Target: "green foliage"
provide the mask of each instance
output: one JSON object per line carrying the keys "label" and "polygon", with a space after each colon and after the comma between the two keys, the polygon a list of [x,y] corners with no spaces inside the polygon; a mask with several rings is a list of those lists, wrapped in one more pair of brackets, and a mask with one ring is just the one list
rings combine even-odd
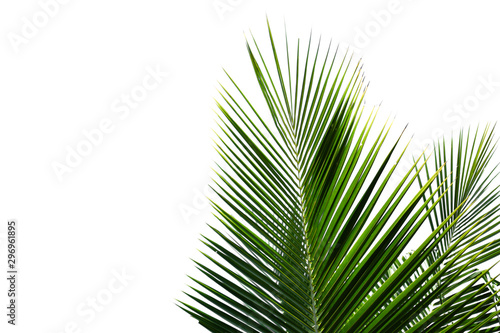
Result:
{"label": "green foliage", "polygon": [[[366,90],[360,64],[328,46],[325,53],[314,47],[310,39],[305,47],[298,42],[295,50],[290,50],[287,38],[282,59],[269,28],[271,61],[266,60],[253,37],[247,44],[249,56],[271,121],[266,121],[262,110],[258,111],[231,77],[231,89],[222,88],[218,113],[220,127],[217,145],[221,158],[215,190],[219,198],[212,202],[219,225],[212,228],[216,237],[203,238],[205,262],[195,262],[205,278],[193,280],[188,302],[179,302],[179,306],[212,332],[500,332],[497,290],[498,282],[482,267],[500,254],[500,240],[496,239],[499,223],[498,186],[493,186],[495,168],[490,166],[495,147],[493,128],[462,132],[456,141],[436,143],[434,155],[420,157],[396,185],[389,183],[405,151],[397,147],[400,141],[386,143],[390,125],[374,126],[376,111],[368,115],[363,110],[363,98]],[[407,254],[408,245],[418,235],[422,240],[411,253]],[[422,237],[423,225],[428,222],[432,229]]]}

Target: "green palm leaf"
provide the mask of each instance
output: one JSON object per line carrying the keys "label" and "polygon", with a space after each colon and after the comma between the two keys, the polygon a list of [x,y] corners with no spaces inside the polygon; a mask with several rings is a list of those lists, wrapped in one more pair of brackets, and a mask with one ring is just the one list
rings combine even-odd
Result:
{"label": "green palm leaf", "polygon": [[[476,225],[475,229],[467,236],[466,241],[481,234],[475,245],[464,252],[459,262],[471,261],[466,270],[460,273],[458,278],[451,282],[448,288],[444,289],[436,304],[441,305],[448,301],[453,300],[449,307],[443,307],[437,311],[441,317],[439,321],[435,321],[430,327],[446,331],[466,330],[479,325],[484,328],[479,332],[487,332],[500,331],[500,317],[497,306],[498,300],[495,286],[499,283],[490,277],[487,270],[481,270],[481,265],[500,255],[500,245],[499,240],[495,238],[498,231],[498,221],[500,206],[494,203],[500,194],[499,187],[490,189],[492,181],[496,176],[496,166],[488,168],[496,146],[493,140],[493,128],[487,126],[482,133],[477,129],[459,133],[458,145],[451,144],[447,147],[445,140],[435,145],[436,152],[434,161],[436,167],[446,158],[450,163],[450,168],[455,174],[455,181],[454,190],[447,193],[443,197],[434,213],[429,218],[431,229],[441,223],[443,216],[449,216],[452,210],[456,209],[457,203],[466,201],[471,204],[470,208],[448,233],[436,250],[435,256],[431,257],[430,262],[440,255],[459,237],[472,225]],[[446,274],[441,283],[446,283],[452,274]],[[455,269],[449,273],[456,273]],[[480,324],[487,318],[487,322]],[[457,214],[462,210],[458,209]]]}
{"label": "green palm leaf", "polygon": [[[214,188],[219,198],[212,203],[220,226],[212,227],[214,237],[203,237],[205,260],[195,262],[204,278],[192,277],[193,285],[187,294],[191,301],[178,304],[210,332],[390,332],[493,331],[498,327],[496,283],[481,266],[499,255],[500,242],[494,239],[498,222],[497,188],[490,190],[495,171],[486,171],[494,151],[493,130],[459,135],[457,147],[439,143],[434,154],[435,170],[430,172],[429,157],[421,156],[395,187],[389,186],[389,182],[406,148],[398,149],[400,138],[384,149],[390,125],[374,126],[376,110],[364,111],[363,97],[366,91],[361,65],[330,45],[313,47],[312,37],[304,47],[299,41],[292,51],[286,37],[283,57],[269,28],[271,55],[268,61],[253,37],[247,43],[248,52],[269,117],[259,111],[230,76],[231,90],[222,87],[218,110],[220,128],[216,147],[221,156]],[[405,255],[409,244],[427,221],[431,223],[432,231],[411,254]]]}

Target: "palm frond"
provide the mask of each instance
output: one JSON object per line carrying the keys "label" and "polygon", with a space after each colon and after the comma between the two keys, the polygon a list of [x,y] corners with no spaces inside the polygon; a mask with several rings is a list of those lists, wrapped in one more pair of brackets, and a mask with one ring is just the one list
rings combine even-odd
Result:
{"label": "palm frond", "polygon": [[[377,108],[367,111],[363,102],[367,87],[360,63],[338,48],[314,46],[311,36],[303,49],[299,40],[293,51],[285,34],[284,57],[280,52],[268,23],[270,58],[264,57],[264,51],[252,36],[247,42],[247,49],[270,121],[244,93],[228,73],[231,89],[222,88],[218,107],[219,127],[216,148],[221,157],[214,188],[218,198],[212,202],[219,226],[211,226],[215,237],[204,237],[204,261],[194,262],[204,278],[192,278],[193,285],[187,294],[193,303],[180,302],[179,306],[212,332],[440,332],[445,330],[490,332],[496,327],[497,305],[496,280],[489,277],[487,269],[478,270],[479,266],[498,256],[500,242],[494,239],[498,222],[498,188],[490,189],[496,174],[485,172],[494,152],[493,131],[460,134],[457,147],[449,149],[444,141],[436,146],[435,170],[431,172],[428,162],[431,157],[422,154],[394,188],[389,187],[389,181],[405,151],[405,146],[399,148],[401,136],[395,142],[387,143],[391,122],[376,123]],[[423,230],[427,220],[433,228],[416,249],[404,257],[410,241]],[[447,164],[447,148],[452,156]]]}

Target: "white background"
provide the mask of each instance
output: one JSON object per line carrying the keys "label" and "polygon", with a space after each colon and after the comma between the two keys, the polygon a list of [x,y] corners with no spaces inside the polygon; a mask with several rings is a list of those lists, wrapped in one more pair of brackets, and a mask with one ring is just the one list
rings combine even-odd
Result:
{"label": "white background", "polygon": [[[62,4],[45,23],[41,5],[52,1],[19,0],[0,2],[0,212],[1,232],[5,232],[6,220],[14,217],[20,224],[18,326],[12,328],[6,324],[6,280],[0,282],[0,332],[31,332],[51,333],[72,332],[73,321],[82,332],[205,332],[196,322],[174,305],[188,281],[186,274],[194,271],[190,257],[198,257],[199,237],[210,217],[208,207],[201,194],[208,181],[212,158],[212,133],[217,81],[227,82],[221,68],[225,68],[241,82],[256,85],[245,48],[244,35],[251,29],[259,40],[266,44],[265,19],[266,13],[279,34],[286,19],[290,37],[306,37],[310,30],[335,44],[353,44],[364,59],[366,76],[371,83],[366,103],[377,104],[383,100],[382,114],[396,114],[395,133],[409,123],[408,138],[415,133],[412,150],[421,148],[434,135],[472,124],[500,119],[500,61],[498,4],[494,1],[441,1],[419,0],[334,1],[194,0],[189,1],[127,0],[71,0]],[[85,138],[81,131],[97,129],[102,119],[110,119],[114,127],[70,173],[65,173],[60,182],[53,168],[54,162],[65,163],[68,147],[75,149]],[[170,73],[126,118],[113,111],[114,102],[138,87],[148,74],[147,67]],[[90,298],[110,294],[106,291],[114,273],[123,269],[134,278],[91,319],[77,314]],[[25,36],[27,21],[33,22],[34,16],[46,25]],[[5,272],[5,240],[1,238],[1,270]],[[495,82],[489,92],[482,82],[488,80]],[[457,106],[465,104],[465,112],[459,113]],[[227,6],[219,13],[214,5]],[[189,209],[190,214],[180,214],[181,209]]]}

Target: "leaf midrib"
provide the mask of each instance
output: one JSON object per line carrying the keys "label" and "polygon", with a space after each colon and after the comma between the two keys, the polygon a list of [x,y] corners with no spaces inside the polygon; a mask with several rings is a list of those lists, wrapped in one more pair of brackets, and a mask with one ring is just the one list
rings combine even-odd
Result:
{"label": "leaf midrib", "polygon": [[315,297],[314,284],[313,284],[311,259],[309,243],[307,238],[306,227],[305,211],[304,204],[304,197],[302,179],[302,175],[298,153],[298,149],[296,133],[294,128],[292,128],[292,138],[294,150],[294,158],[296,165],[294,166],[297,173],[297,188],[299,196],[300,212],[300,218],[301,218],[304,243],[306,258],[307,266],[306,270],[307,274],[307,279],[309,283],[309,287],[311,302],[311,308],[313,316],[313,325],[314,333],[320,333],[320,329],[317,316],[318,310]]}

